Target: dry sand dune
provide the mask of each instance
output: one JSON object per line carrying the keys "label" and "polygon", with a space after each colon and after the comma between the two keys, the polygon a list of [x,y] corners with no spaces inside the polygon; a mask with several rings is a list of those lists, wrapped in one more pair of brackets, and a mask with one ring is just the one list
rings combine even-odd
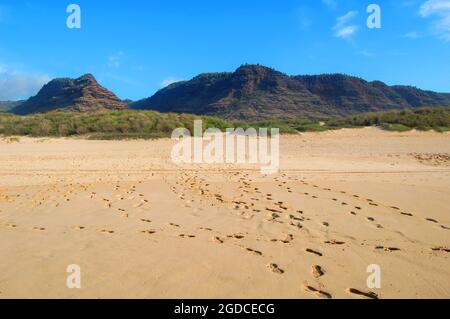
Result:
{"label": "dry sand dune", "polygon": [[[0,141],[0,298],[20,297],[121,298],[125,297],[222,298],[367,298],[376,295],[381,298],[450,298],[450,135],[428,132],[393,133],[367,128],[281,137],[281,171],[276,175],[263,176],[255,166],[222,165],[186,165],[178,167],[172,163],[169,156],[173,142],[167,139],[151,141],[92,141],[73,139],[41,139],[21,138],[20,142]],[[68,289],[66,285],[68,264],[80,264],[82,276],[82,289]],[[366,287],[367,267],[371,264],[381,265],[381,289],[370,289]]]}

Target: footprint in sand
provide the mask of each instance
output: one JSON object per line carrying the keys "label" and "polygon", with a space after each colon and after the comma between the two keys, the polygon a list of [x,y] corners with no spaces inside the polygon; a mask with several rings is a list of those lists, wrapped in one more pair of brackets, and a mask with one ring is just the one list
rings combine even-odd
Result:
{"label": "footprint in sand", "polygon": [[250,248],[246,248],[246,252],[247,251],[255,255],[261,256],[264,254],[261,252]]}
{"label": "footprint in sand", "polygon": [[13,224],[5,224],[6,227],[11,228],[17,228],[17,225]]}
{"label": "footprint in sand", "polygon": [[140,232],[143,234],[151,235],[156,233],[156,231],[152,230],[145,230]]}
{"label": "footprint in sand", "polygon": [[443,225],[440,225],[441,228],[446,230],[450,230],[450,228]]}
{"label": "footprint in sand", "polygon": [[178,237],[185,238],[194,238],[197,236],[193,235],[181,234],[177,236],[180,236]]}
{"label": "footprint in sand", "polygon": [[299,223],[290,222],[290,226],[293,226],[297,228],[298,229],[302,229],[303,227],[303,225],[302,224],[298,222]]}
{"label": "footprint in sand", "polygon": [[425,218],[425,220],[426,220],[433,223],[438,223],[438,221],[434,219],[430,218]]}
{"label": "footprint in sand", "polygon": [[411,217],[414,215],[410,213],[401,212],[401,215],[403,215]]}
{"label": "footprint in sand", "polygon": [[357,295],[366,297],[372,299],[377,299],[379,298],[378,294],[375,293],[370,291],[368,292],[361,291],[357,289],[353,288],[349,288],[347,291],[352,294],[356,294]]}
{"label": "footprint in sand", "polygon": [[226,236],[229,238],[240,239],[238,240],[245,238],[245,236],[237,234],[233,234],[235,235],[230,235]]}
{"label": "footprint in sand", "polygon": [[180,225],[173,223],[169,223],[169,225],[174,227],[179,228],[180,226]]}
{"label": "footprint in sand", "polygon": [[307,248],[306,251],[307,252],[320,256],[324,256],[323,255],[321,252],[311,249]]}
{"label": "footprint in sand", "polygon": [[108,234],[113,234],[116,232],[112,230],[102,229],[98,231],[101,233]]}
{"label": "footprint in sand", "polygon": [[292,242],[294,240],[294,236],[292,234],[288,234],[285,239],[271,239],[271,242],[279,242],[284,244],[288,244]]}
{"label": "footprint in sand", "polygon": [[212,238],[212,241],[216,243],[222,244],[225,242],[219,237],[216,236]]}
{"label": "footprint in sand", "polygon": [[270,263],[268,266],[269,269],[273,272],[277,274],[284,274],[285,271],[278,266],[278,265],[274,263]]}
{"label": "footprint in sand", "polygon": [[332,297],[333,296],[329,293],[319,289],[317,289],[311,286],[307,285],[305,285],[306,292],[307,291],[316,294],[316,296],[321,297],[319,298],[324,298],[331,299]]}
{"label": "footprint in sand", "polygon": [[337,245],[341,245],[345,244],[345,242],[333,240],[331,240],[323,242],[326,244]]}
{"label": "footprint in sand", "polygon": [[325,274],[324,271],[321,266],[317,265],[313,265],[312,268],[312,273],[315,278],[319,278],[323,276]]}
{"label": "footprint in sand", "polygon": [[140,219],[142,222],[151,223],[152,221],[148,219]]}
{"label": "footprint in sand", "polygon": [[383,249],[382,250],[389,252],[400,251],[400,249],[395,247],[388,247],[380,246],[376,246],[375,249],[379,250]]}
{"label": "footprint in sand", "polygon": [[434,251],[437,251],[449,253],[450,251],[450,249],[446,247],[436,247],[431,249]]}
{"label": "footprint in sand", "polygon": [[33,227],[33,230],[38,231],[45,231],[46,229],[42,227]]}
{"label": "footprint in sand", "polygon": [[75,226],[74,229],[79,230],[83,230],[87,228],[83,226],[82,226]]}

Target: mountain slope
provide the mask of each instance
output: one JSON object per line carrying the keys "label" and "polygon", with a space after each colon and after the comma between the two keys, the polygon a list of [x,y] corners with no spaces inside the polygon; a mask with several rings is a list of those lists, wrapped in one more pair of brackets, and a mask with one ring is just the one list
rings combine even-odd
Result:
{"label": "mountain slope", "polygon": [[131,108],[140,109],[151,109],[163,112],[181,112],[205,115],[214,115],[229,119],[259,120],[277,118],[293,118],[302,116],[311,118],[349,115],[367,112],[426,106],[450,106],[450,94],[437,93],[406,86],[388,86],[380,81],[368,82],[359,78],[338,74],[310,76],[289,76],[270,68],[257,65],[243,65],[232,73],[212,73],[202,74],[189,81],[175,83],[159,91],[151,97],[131,104]]}
{"label": "mountain slope", "polygon": [[115,95],[100,85],[91,74],[87,74],[77,79],[65,78],[61,78],[52,80],[41,89],[36,96],[32,97],[23,103],[14,108],[12,112],[20,115],[35,113],[42,113],[56,110],[77,112],[94,111],[115,110],[126,109],[127,105],[123,102]]}
{"label": "mountain slope", "polygon": [[24,102],[22,101],[0,101],[0,112],[7,112],[11,110],[15,107]]}

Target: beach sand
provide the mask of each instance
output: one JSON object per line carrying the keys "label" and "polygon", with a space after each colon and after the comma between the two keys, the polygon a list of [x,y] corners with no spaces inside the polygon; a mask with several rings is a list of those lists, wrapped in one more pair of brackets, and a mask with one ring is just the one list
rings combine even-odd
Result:
{"label": "beach sand", "polygon": [[[5,138],[0,141],[0,298],[328,298],[368,298],[356,292],[377,294],[379,298],[450,298],[450,134],[430,132],[387,132],[374,128],[322,132],[280,137],[280,173],[264,176],[256,165],[175,165],[169,157],[173,142],[168,139],[145,141],[94,141],[78,139],[21,138],[17,141]],[[81,289],[70,289],[66,286],[67,268],[71,263],[81,266]],[[367,288],[368,265],[380,265],[381,288]]]}

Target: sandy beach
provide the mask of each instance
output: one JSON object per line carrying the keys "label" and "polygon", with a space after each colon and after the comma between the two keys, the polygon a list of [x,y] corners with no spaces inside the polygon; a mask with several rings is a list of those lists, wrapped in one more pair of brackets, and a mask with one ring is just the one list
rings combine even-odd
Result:
{"label": "sandy beach", "polygon": [[[169,139],[129,141],[99,141],[65,138],[22,138],[18,140],[2,138],[0,142],[0,298],[344,298],[367,298],[354,292],[375,293],[381,298],[450,298],[450,134],[430,132],[388,132],[373,128],[365,128],[281,136],[280,144],[280,173],[264,176],[255,165],[176,165],[171,161],[170,152],[174,142]],[[74,263],[81,267],[81,289],[68,289],[66,267]],[[368,265],[379,264],[381,271],[381,289],[369,289],[366,284]]]}

